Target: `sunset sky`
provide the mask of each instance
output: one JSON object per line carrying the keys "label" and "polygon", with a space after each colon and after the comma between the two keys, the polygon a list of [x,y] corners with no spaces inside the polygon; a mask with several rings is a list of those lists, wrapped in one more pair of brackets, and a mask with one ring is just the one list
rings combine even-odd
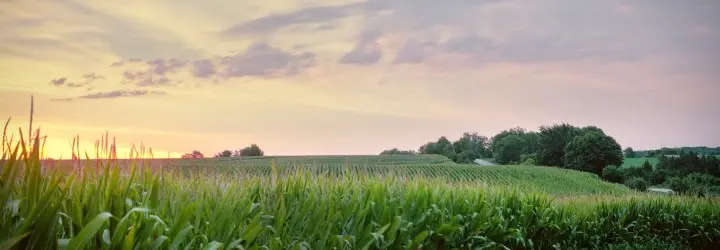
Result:
{"label": "sunset sky", "polygon": [[453,1],[407,0],[371,0],[363,1],[321,0],[227,0],[19,1],[0,1],[0,119],[12,118],[10,129],[27,128],[30,95],[35,95],[35,123],[47,137],[47,156],[68,158],[72,138],[79,133],[82,146],[88,147],[106,131],[116,138],[122,151],[142,141],[162,157],[198,150],[209,156],[225,149],[237,149],[256,142],[269,155],[312,154],[376,154],[387,148],[416,149],[422,144],[443,135],[454,140],[466,132],[476,132],[489,137],[502,130],[517,126],[535,130],[541,125],[565,122],[577,125],[597,125],[626,148],[646,149],[667,146],[720,146],[720,0],[563,1],[457,0]]}

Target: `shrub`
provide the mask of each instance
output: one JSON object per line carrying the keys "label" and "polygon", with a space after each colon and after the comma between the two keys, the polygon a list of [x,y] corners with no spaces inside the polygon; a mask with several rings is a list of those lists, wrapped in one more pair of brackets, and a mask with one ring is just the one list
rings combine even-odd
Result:
{"label": "shrub", "polygon": [[624,172],[622,170],[616,166],[609,166],[604,169],[603,170],[602,175],[602,179],[610,182],[619,183],[623,183],[625,180]]}
{"label": "shrub", "polygon": [[683,178],[677,177],[671,177],[666,180],[665,184],[671,189],[676,192],[683,194],[687,192],[688,190],[688,186],[685,182]]}
{"label": "shrub", "polygon": [[668,175],[667,171],[661,170],[656,170],[651,173],[649,177],[649,181],[651,184],[652,185],[659,185],[665,182],[667,178],[665,177]]}
{"label": "shrub", "polygon": [[534,154],[525,154],[521,155],[520,160],[520,165],[524,165],[533,166],[537,165],[536,154],[532,153]]}
{"label": "shrub", "polygon": [[640,191],[647,191],[649,184],[646,180],[642,178],[635,177],[630,179],[624,184],[627,186],[632,189]]}

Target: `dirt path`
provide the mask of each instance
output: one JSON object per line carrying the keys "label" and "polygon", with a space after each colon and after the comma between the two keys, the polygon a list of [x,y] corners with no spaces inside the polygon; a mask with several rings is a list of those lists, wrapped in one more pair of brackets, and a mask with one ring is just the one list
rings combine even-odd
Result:
{"label": "dirt path", "polygon": [[672,194],[675,192],[671,189],[665,188],[648,188],[648,191],[653,192],[658,192],[670,194]]}
{"label": "dirt path", "polygon": [[497,164],[484,160],[480,159],[476,159],[474,162],[479,165],[486,166],[493,166],[497,165]]}

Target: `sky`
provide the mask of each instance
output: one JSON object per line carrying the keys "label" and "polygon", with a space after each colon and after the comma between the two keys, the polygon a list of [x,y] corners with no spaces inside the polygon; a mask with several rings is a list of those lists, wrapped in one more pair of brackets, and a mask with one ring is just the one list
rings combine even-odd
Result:
{"label": "sky", "polygon": [[388,148],[414,149],[443,135],[455,140],[465,132],[477,132],[488,137],[515,126],[535,131],[541,125],[560,123],[598,126],[624,146],[639,149],[679,146],[720,146],[720,2],[716,0],[561,1],[483,0],[432,1],[428,0],[251,0],[246,1],[216,0],[93,1],[55,0],[32,1],[0,0],[0,118],[12,118],[8,130],[28,129],[30,95],[35,99],[34,127],[46,135],[46,156],[68,158],[73,137],[79,135],[81,148],[89,149],[106,132],[115,139],[121,152],[141,143],[152,148],[157,156],[178,156],[196,149],[208,156],[226,149],[234,150],[256,143],[269,155],[340,154],[376,154]]}

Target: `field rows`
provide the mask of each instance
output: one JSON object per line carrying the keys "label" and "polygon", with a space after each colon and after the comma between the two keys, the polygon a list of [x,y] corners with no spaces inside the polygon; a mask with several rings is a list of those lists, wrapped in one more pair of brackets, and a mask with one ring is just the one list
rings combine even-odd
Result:
{"label": "field rows", "polygon": [[[601,181],[592,174],[558,168],[527,166],[485,166],[456,164],[452,165],[385,165],[337,164],[322,164],[318,165],[274,165],[281,176],[291,175],[300,172],[319,177],[329,177],[358,176],[375,177],[392,176],[407,179],[427,178],[442,179],[450,182],[483,184],[495,186],[537,191],[555,195],[574,195],[581,194],[585,195],[604,194],[626,194],[632,192],[621,185]],[[216,165],[212,164],[167,165],[166,170],[191,176],[200,173],[237,177],[252,176],[269,177],[272,173],[272,165],[256,164],[233,165],[229,164]]]}

